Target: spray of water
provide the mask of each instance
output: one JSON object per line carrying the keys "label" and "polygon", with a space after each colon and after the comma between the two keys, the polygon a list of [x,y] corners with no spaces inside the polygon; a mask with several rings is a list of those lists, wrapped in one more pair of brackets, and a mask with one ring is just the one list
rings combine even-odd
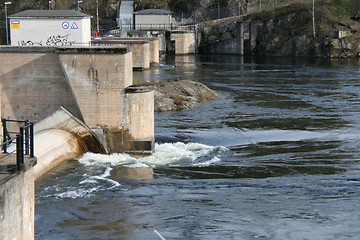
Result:
{"label": "spray of water", "polygon": [[170,166],[179,165],[183,165],[206,166],[221,161],[221,156],[230,150],[224,147],[217,147],[196,143],[186,143],[178,142],[176,143],[172,143],[156,144],[155,149],[155,153],[150,156],[140,158],[136,158],[126,154],[116,154],[106,155],[90,153],[87,153],[77,161],[86,166],[120,166],[132,168],[153,168],[159,166],[172,165]]}
{"label": "spray of water", "polygon": [[[127,190],[118,182],[111,178],[111,171],[115,168],[154,168],[164,166],[193,166],[202,167],[217,164],[231,151],[224,147],[217,147],[196,143],[184,143],[179,142],[175,143],[155,144],[155,153],[150,156],[140,158],[136,158],[126,154],[121,154],[117,153],[109,155],[87,153],[77,160],[84,167],[82,171],[77,171],[72,175],[66,176],[73,181],[63,180],[68,183],[65,185],[60,183],[47,187],[44,191],[44,198],[59,198],[57,199],[69,198],[91,197],[97,192],[105,190],[115,191],[120,190]],[[60,185],[64,187],[59,188]]]}

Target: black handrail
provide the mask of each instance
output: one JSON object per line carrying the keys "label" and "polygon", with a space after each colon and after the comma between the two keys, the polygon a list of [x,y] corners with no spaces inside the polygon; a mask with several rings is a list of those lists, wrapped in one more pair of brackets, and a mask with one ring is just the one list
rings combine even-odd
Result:
{"label": "black handrail", "polygon": [[[16,152],[16,156],[17,168],[20,172],[21,167],[24,163],[24,159],[25,155],[29,155],[30,159],[34,157],[34,138],[33,123],[29,122],[28,120],[24,121],[16,120],[1,119],[3,126],[3,142],[1,145],[3,153],[8,153],[8,147],[15,139],[16,143],[16,150],[11,153]],[[19,127],[19,132],[8,132],[8,122],[17,123],[23,124],[24,125]],[[15,133],[17,137],[11,138],[10,136],[11,133]]]}

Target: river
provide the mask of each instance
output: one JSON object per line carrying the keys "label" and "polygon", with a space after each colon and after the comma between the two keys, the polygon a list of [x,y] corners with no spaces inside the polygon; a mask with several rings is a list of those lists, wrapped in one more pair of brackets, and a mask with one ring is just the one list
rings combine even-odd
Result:
{"label": "river", "polygon": [[221,97],[217,100],[207,102],[187,110],[155,114],[156,151],[153,156],[137,159],[122,154],[102,155],[87,153],[82,158],[66,162],[36,182],[35,239],[249,239],[357,239],[360,235],[360,128],[360,60],[295,59],[289,58],[244,58],[237,56],[178,56],[171,59],[163,59],[160,65],[150,70],[133,74],[136,80],[155,81],[165,81],[169,79],[186,79],[198,81],[217,91]]}

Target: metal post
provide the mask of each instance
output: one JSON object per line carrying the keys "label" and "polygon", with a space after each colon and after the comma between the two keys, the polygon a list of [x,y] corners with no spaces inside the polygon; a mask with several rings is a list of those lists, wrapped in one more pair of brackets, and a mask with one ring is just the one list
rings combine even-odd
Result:
{"label": "metal post", "polygon": [[6,42],[7,46],[9,44],[8,31],[7,15],[7,5],[10,5],[11,3],[10,1],[6,1],[5,3],[4,1],[5,9],[5,15],[6,31]]}
{"label": "metal post", "polygon": [[49,10],[51,10],[51,1],[48,1],[49,5]]}
{"label": "metal post", "polygon": [[34,136],[33,123],[30,123],[30,158],[33,158],[34,156]]}
{"label": "metal post", "polygon": [[24,137],[25,145],[25,155],[29,155],[29,123],[26,119],[25,124],[25,139]]}
{"label": "metal post", "polygon": [[98,0],[96,0],[96,16],[97,30],[98,34],[99,32],[99,17],[98,4]]}
{"label": "metal post", "polygon": [[20,142],[19,147],[20,148],[16,150],[20,152],[20,163],[23,164],[24,162],[24,147],[23,149],[24,143],[24,128],[22,127],[20,127],[19,142]]}
{"label": "metal post", "polygon": [[3,124],[3,149],[2,149],[4,153],[7,153],[7,130],[6,123],[6,119],[4,118],[2,122]]}
{"label": "metal post", "polygon": [[21,153],[20,148],[21,150],[21,144],[22,146],[20,139],[20,135],[16,135],[16,153],[17,167],[19,172],[21,169]]}

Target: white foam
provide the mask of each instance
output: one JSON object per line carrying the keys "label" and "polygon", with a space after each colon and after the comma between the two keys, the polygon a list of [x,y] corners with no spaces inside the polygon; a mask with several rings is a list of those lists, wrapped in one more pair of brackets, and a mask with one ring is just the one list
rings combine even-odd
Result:
{"label": "white foam", "polygon": [[84,188],[70,190],[63,192],[55,194],[54,195],[55,197],[62,198],[73,198],[71,199],[82,197],[87,197],[91,196],[93,192],[99,191],[99,187],[92,187],[94,188],[86,189],[82,189]]}
{"label": "white foam", "polygon": [[82,175],[78,185],[76,187],[72,186],[65,189],[58,189],[57,186],[53,186],[46,190],[57,192],[47,196],[59,198],[74,198],[87,197],[91,196],[96,192],[104,190],[110,190],[121,186],[121,184],[111,178],[111,172],[115,166],[130,168],[149,168],[166,165],[177,165],[182,164],[202,167],[211,165],[221,161],[221,155],[229,150],[224,147],[215,147],[197,143],[184,143],[179,142],[175,143],[156,144],[155,148],[155,152],[153,155],[137,159],[126,154],[114,154],[108,155],[89,153],[84,154],[84,156],[77,160],[87,168],[86,173]]}
{"label": "white foam", "polygon": [[215,156],[216,157],[214,157],[210,160],[205,162],[201,162],[194,165],[197,166],[202,167],[209,166],[220,161],[221,161],[221,159]]}
{"label": "white foam", "polygon": [[224,147],[217,147],[196,143],[186,143],[179,142],[175,143],[155,144],[155,153],[150,156],[137,159],[126,154],[116,154],[106,155],[90,153],[85,154],[77,161],[87,166],[121,166],[131,168],[144,168],[168,165],[187,164],[194,165],[198,165],[202,163],[206,165],[212,164],[221,160],[220,154],[230,150]]}
{"label": "white foam", "polygon": [[256,130],[229,128],[219,128],[221,129],[202,130],[198,130],[188,134],[193,140],[213,145],[232,146],[253,144],[269,142],[278,142],[285,141],[289,142],[306,141],[310,141],[314,140],[318,141],[341,140],[352,141],[357,140],[360,133],[360,129],[351,129],[351,133],[349,129],[340,129],[329,131],[317,131],[297,130],[265,129]]}

